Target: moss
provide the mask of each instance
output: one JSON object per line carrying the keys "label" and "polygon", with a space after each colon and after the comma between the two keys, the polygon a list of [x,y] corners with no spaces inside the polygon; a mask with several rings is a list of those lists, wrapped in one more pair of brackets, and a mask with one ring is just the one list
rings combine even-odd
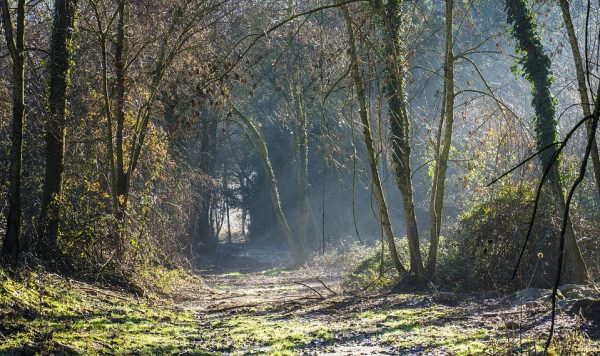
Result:
{"label": "moss", "polygon": [[[518,340],[500,328],[483,328],[474,323],[460,321],[454,322],[449,317],[457,310],[443,305],[413,306],[412,302],[423,296],[406,294],[391,296],[386,301],[396,303],[386,307],[359,300],[352,307],[365,307],[361,311],[337,310],[336,314],[325,313],[305,314],[299,318],[280,313],[280,309],[267,306],[237,310],[230,314],[202,314],[202,319],[161,299],[161,305],[153,305],[146,299],[139,300],[130,296],[77,283],[71,283],[57,276],[29,273],[10,277],[0,270],[0,354],[9,354],[14,351],[29,354],[43,353],[54,354],[136,354],[144,355],[189,353],[198,354],[218,353],[288,355],[323,347],[331,347],[356,338],[395,349],[400,353],[418,351],[455,354],[505,354],[509,351],[524,352],[541,347],[543,340]],[[569,354],[570,349],[593,355],[598,346],[581,334],[558,335],[552,348],[556,354]]]}
{"label": "moss", "polygon": [[29,353],[45,353],[89,354],[108,353],[125,354],[129,353],[144,354],[192,352],[205,353],[200,349],[195,349],[191,340],[198,337],[198,326],[192,314],[170,307],[157,308],[151,306],[144,300],[139,301],[133,297],[77,283],[71,283],[57,276],[29,273],[11,277],[0,271],[0,333],[0,354],[18,351]]}
{"label": "moss", "polygon": [[221,276],[226,277],[241,277],[244,275],[240,272],[229,272],[231,273],[226,273],[221,275]]}
{"label": "moss", "polygon": [[286,355],[296,349],[305,347],[315,342],[326,343],[334,339],[327,325],[317,321],[282,320],[267,316],[247,315],[239,315],[225,321],[216,321],[211,323],[209,329],[204,331],[208,334],[205,340],[211,340],[211,348],[219,350],[240,351],[246,353],[253,353],[257,350],[275,355]]}
{"label": "moss", "polygon": [[432,307],[389,309],[384,309],[359,313],[352,317],[358,320],[362,328],[376,328],[378,332],[377,341],[383,344],[391,345],[401,349],[409,349],[438,350],[442,349],[453,354],[476,354],[482,352],[486,346],[483,341],[489,338],[488,330],[471,327],[466,328],[461,326],[447,323],[442,319],[450,312],[449,308],[441,306]]}

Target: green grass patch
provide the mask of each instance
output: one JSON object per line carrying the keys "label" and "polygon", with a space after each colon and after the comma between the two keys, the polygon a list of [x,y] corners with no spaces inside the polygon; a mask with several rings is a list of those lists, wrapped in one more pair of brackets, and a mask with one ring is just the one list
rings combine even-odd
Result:
{"label": "green grass patch", "polygon": [[268,316],[246,315],[238,315],[224,321],[215,321],[204,331],[208,333],[206,340],[210,340],[206,348],[228,352],[238,352],[254,354],[286,355],[295,353],[295,351],[315,342],[326,343],[334,339],[327,325],[317,321],[275,319]]}
{"label": "green grass patch", "polygon": [[71,354],[100,354],[104,353],[117,354],[168,354],[184,352],[205,353],[202,349],[193,348],[191,340],[198,336],[198,326],[192,314],[173,308],[164,308],[152,307],[145,301],[123,294],[110,291],[79,283],[74,283],[57,276],[30,272],[11,277],[0,270],[0,354],[9,354],[13,352]]}

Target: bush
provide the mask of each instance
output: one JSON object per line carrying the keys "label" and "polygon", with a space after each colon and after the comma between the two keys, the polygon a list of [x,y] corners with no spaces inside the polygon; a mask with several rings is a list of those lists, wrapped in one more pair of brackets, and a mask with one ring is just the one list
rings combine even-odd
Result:
{"label": "bush", "polygon": [[[529,227],[535,195],[533,186],[519,185],[517,186],[505,186],[495,192],[486,200],[475,204],[460,216],[458,224],[452,235],[442,246],[438,275],[443,285],[472,289],[498,289],[500,285],[505,290],[529,287],[551,287],[555,278],[558,253],[558,237],[560,233],[560,216],[550,202],[541,201],[538,210],[530,239],[524,251],[516,278],[512,278],[513,273]],[[572,211],[571,217],[579,236],[592,236],[599,227],[592,224],[580,212]],[[589,239],[582,239],[579,244],[583,252],[590,252],[596,248],[590,245]]]}

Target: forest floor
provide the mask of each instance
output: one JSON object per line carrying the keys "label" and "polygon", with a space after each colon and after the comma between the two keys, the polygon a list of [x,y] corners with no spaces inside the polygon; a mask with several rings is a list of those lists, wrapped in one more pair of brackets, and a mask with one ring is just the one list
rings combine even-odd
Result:
{"label": "forest floor", "polygon": [[[480,295],[458,296],[448,293],[437,293],[347,292],[343,287],[344,274],[332,267],[339,265],[343,256],[333,257],[327,262],[300,269],[285,269],[283,262],[286,255],[276,250],[228,247],[205,259],[198,269],[201,278],[178,271],[148,271],[148,278],[160,281],[163,286],[139,298],[130,294],[75,281],[54,275],[34,273],[13,277],[3,274],[0,278],[0,354],[58,353],[63,354],[247,354],[391,355],[406,354],[434,355],[521,353],[541,348],[549,328],[549,304],[541,302],[512,306],[505,297],[490,298]],[[600,352],[600,326],[561,311],[558,318],[554,349],[557,354],[595,354]]]}

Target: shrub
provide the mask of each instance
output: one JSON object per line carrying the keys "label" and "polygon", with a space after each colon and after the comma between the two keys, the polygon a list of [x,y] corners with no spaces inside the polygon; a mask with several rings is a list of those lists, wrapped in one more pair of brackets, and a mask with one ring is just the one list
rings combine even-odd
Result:
{"label": "shrub", "polygon": [[[474,205],[460,216],[451,238],[444,243],[438,273],[442,284],[472,289],[497,289],[499,285],[506,289],[533,287],[551,287],[555,278],[558,253],[558,237],[560,233],[560,215],[550,202],[541,201],[538,210],[530,239],[524,251],[516,278],[512,278],[529,227],[535,195],[534,187],[522,184],[517,186],[505,186],[495,192],[487,199]],[[583,211],[572,211],[571,217],[579,236],[593,236],[598,227],[590,224]],[[580,246],[584,254],[596,248],[589,239],[580,239]]]}

